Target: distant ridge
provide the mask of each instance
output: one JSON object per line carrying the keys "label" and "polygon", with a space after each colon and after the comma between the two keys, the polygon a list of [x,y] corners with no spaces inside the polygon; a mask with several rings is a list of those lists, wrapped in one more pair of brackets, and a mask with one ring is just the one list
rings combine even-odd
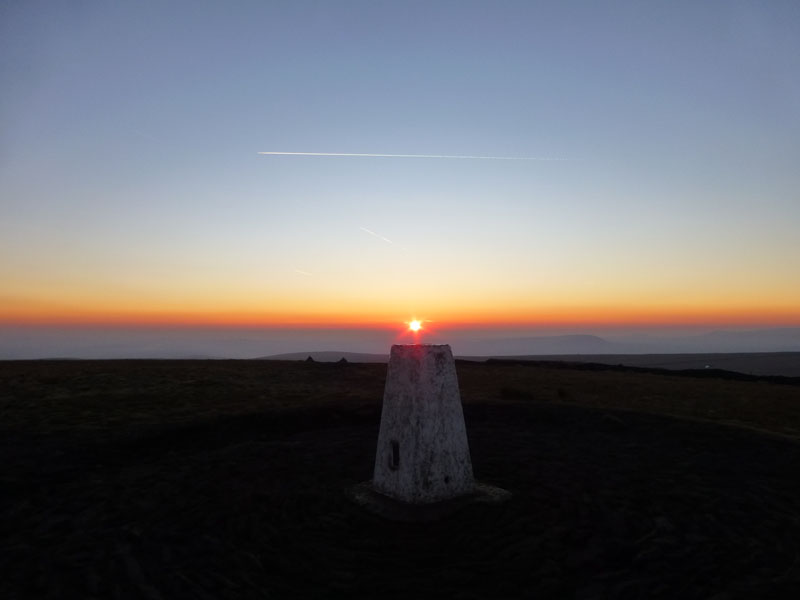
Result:
{"label": "distant ridge", "polygon": [[[707,369],[711,371],[721,370],[755,376],[769,376],[800,377],[800,352],[753,352],[751,353],[679,353],[657,354],[591,354],[583,353],[504,355],[470,355],[456,354],[457,359],[483,362],[488,360],[509,361],[551,361],[575,364],[584,363],[679,371]],[[316,362],[336,362],[344,358],[348,363],[388,363],[388,354],[377,354],[336,351],[315,351],[288,353],[259,357],[253,360],[284,360],[295,361],[306,360],[309,356]]]}
{"label": "distant ridge", "polygon": [[478,345],[482,348],[481,354],[493,356],[504,355],[572,354],[603,354],[615,351],[615,345],[603,338],[594,335],[582,334],[572,334],[568,335],[546,336],[507,337],[481,340]]}
{"label": "distant ridge", "polygon": [[344,358],[347,362],[364,363],[384,363],[388,362],[389,354],[380,354],[360,353],[337,351],[314,351],[310,352],[301,352],[287,353],[258,357],[252,360],[283,360],[294,361],[305,360],[310,357],[317,362],[337,362]]}

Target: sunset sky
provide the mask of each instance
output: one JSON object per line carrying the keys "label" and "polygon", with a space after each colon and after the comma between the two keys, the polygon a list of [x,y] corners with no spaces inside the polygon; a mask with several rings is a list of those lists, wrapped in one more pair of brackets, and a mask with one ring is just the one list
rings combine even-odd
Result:
{"label": "sunset sky", "polygon": [[[0,13],[0,325],[385,327],[417,317],[445,327],[539,327],[662,326],[743,327],[800,326],[800,2],[782,2],[382,2],[5,2]],[[267,155],[258,152],[398,154],[430,157],[382,157]],[[432,155],[533,159],[436,158]]]}

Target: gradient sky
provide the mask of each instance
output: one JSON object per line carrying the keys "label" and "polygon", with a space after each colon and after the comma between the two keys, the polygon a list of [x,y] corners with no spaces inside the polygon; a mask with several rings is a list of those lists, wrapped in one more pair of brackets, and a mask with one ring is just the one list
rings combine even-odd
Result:
{"label": "gradient sky", "polygon": [[[5,2],[0,16],[0,324],[83,323],[343,326],[398,323],[416,316],[445,325],[800,325],[800,2],[381,2]],[[503,156],[560,160],[512,161],[429,158],[266,156],[262,151]]]}

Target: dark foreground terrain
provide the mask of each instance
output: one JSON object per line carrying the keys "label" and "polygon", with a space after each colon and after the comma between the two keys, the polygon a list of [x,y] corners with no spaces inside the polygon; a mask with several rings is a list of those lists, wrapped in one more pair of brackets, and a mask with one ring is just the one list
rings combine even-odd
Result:
{"label": "dark foreground terrain", "polygon": [[458,363],[474,471],[479,479],[512,491],[513,498],[503,505],[472,505],[435,523],[411,524],[381,520],[348,501],[346,488],[371,476],[386,366],[248,361],[0,362],[0,598],[422,598],[798,598],[800,588],[800,386],[607,370],[583,370],[542,365]]}

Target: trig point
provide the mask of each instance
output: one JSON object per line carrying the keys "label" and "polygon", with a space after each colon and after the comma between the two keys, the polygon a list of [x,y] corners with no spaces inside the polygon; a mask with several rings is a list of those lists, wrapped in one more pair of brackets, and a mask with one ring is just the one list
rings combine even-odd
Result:
{"label": "trig point", "polygon": [[475,485],[454,360],[449,345],[418,345],[392,345],[384,394],[373,479],[373,486],[376,491],[398,500],[411,503],[426,503],[448,499],[473,492]]}
{"label": "trig point", "polygon": [[372,481],[361,484],[352,489],[352,497],[360,504],[384,516],[406,520],[426,520],[439,517],[456,507],[473,501],[496,502],[511,497],[508,492],[475,481],[473,473],[453,354],[448,345],[413,344],[391,346]]}

